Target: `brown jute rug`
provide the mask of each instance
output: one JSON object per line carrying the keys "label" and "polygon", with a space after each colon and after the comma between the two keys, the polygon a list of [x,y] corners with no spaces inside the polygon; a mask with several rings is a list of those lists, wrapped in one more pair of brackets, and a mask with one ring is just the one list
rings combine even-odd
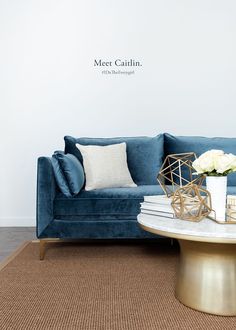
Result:
{"label": "brown jute rug", "polygon": [[236,317],[219,317],[198,312],[184,306],[174,298],[174,286],[178,254],[178,250],[164,244],[136,242],[136,243],[122,242],[118,243],[59,243],[49,244],[44,262],[38,260],[38,243],[28,243],[0,272],[0,330],[11,329],[23,330],[30,329],[68,329],[91,330],[96,329],[107,330],[120,329],[124,330],[185,329],[220,329],[236,329]]}

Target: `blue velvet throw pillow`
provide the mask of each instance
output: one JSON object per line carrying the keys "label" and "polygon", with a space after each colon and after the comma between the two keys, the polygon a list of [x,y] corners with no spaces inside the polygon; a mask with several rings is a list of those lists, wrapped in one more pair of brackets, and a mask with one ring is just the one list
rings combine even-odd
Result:
{"label": "blue velvet throw pillow", "polygon": [[154,137],[140,136],[142,137],[126,137],[104,138],[85,138],[87,137],[76,138],[69,136],[64,136],[65,144],[65,154],[69,153],[75,155],[82,165],[83,160],[82,156],[79,150],[76,146],[77,143],[81,145],[93,145],[104,146],[122,143],[125,142],[127,147],[127,161],[129,170],[132,177],[134,181],[137,185],[153,185],[157,184],[157,175],[159,171],[163,161],[164,151],[164,138],[162,133]]}
{"label": "blue velvet throw pillow", "polygon": [[70,154],[65,154],[61,151],[56,151],[52,157],[52,163],[57,183],[61,191],[65,196],[70,197],[78,194],[82,188],[84,184],[85,180],[83,167],[79,161],[74,155]]}
{"label": "blue velvet throw pillow", "polygon": [[61,192],[67,197],[72,197],[72,195],[71,193],[68,185],[64,174],[62,170],[58,160],[55,154],[53,155],[52,156],[52,164],[53,170],[57,184]]}

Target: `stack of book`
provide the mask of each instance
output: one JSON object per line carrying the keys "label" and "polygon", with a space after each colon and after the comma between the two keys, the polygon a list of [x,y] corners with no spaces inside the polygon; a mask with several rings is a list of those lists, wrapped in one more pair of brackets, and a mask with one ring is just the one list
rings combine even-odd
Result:
{"label": "stack of book", "polygon": [[171,205],[172,199],[167,197],[166,195],[157,195],[153,196],[144,196],[144,201],[141,205],[141,213],[151,215],[155,215],[160,217],[171,218],[175,218],[174,210],[173,209]]}

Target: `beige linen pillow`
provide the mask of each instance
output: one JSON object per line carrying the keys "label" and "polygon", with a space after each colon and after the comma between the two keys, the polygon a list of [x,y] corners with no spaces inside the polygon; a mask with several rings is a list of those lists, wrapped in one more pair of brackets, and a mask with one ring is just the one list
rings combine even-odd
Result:
{"label": "beige linen pillow", "polygon": [[86,180],[85,190],[89,191],[90,190],[106,188],[125,187],[135,187],[137,186],[133,181],[128,168],[127,161],[126,147],[126,143],[122,143],[118,144],[103,146],[91,145],[85,146],[77,143],[76,145],[80,152],[83,158],[83,163]]}

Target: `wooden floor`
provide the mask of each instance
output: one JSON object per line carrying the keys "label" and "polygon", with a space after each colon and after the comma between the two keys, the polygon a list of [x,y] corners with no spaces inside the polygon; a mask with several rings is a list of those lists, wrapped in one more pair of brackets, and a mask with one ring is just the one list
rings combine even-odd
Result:
{"label": "wooden floor", "polygon": [[[23,242],[28,241],[35,239],[36,239],[36,231],[35,227],[0,227],[0,262],[9,255],[20,246]],[[160,242],[173,245],[174,240],[172,239],[165,239],[161,238]]]}
{"label": "wooden floor", "polygon": [[9,255],[18,247],[25,241],[34,239],[36,238],[35,231],[35,227],[0,227],[0,262],[6,257]]}

